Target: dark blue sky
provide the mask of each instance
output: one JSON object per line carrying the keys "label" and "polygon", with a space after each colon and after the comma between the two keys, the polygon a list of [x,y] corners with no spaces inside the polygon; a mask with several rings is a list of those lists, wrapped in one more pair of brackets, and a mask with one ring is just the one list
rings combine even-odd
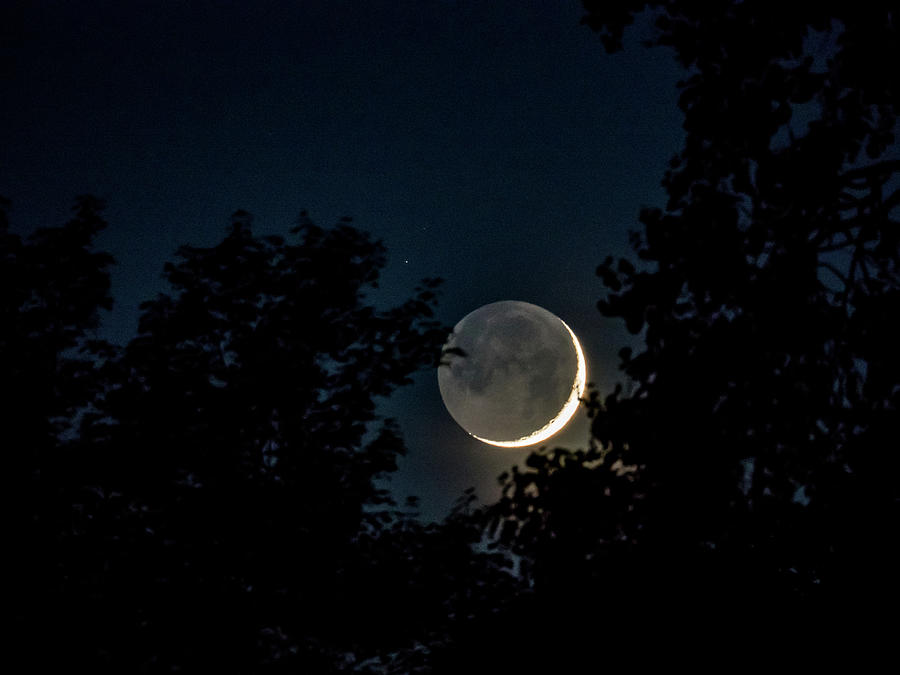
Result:
{"label": "dark blue sky", "polygon": [[[212,245],[224,235],[231,213],[240,207],[254,214],[257,233],[287,232],[303,208],[322,226],[346,215],[385,241],[391,257],[377,301],[401,302],[423,276],[445,277],[439,318],[451,325],[482,304],[510,298],[539,304],[563,318],[582,339],[591,378],[607,391],[617,379],[616,352],[630,338],[618,324],[602,320],[594,305],[604,291],[593,270],[605,256],[623,254],[641,206],[663,204],[660,178],[682,138],[674,84],[681,75],[668,52],[643,49],[633,33],[625,53],[607,57],[595,35],[578,23],[582,13],[579,1],[455,2],[448,0],[324,2],[4,2],[0,37],[0,193],[12,201],[11,220],[18,231],[65,222],[75,194],[92,193],[105,198],[110,227],[98,243],[117,257],[112,286],[117,305],[104,324],[103,336],[124,342],[136,328],[139,303],[162,289],[161,269],[179,244]],[[425,518],[440,518],[464,488],[474,484],[484,499],[495,498],[495,476],[528,454],[490,448],[466,436],[443,409],[433,373],[424,373],[383,407],[401,423],[410,452],[393,482],[397,495],[419,494]],[[579,419],[555,439],[558,446],[585,446],[587,421]]]}

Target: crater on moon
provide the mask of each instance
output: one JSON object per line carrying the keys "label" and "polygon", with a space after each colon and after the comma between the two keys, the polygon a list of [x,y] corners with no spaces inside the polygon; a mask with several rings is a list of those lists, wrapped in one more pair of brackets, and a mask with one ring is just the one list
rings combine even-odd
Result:
{"label": "crater on moon", "polygon": [[583,362],[570,329],[554,314],[536,305],[519,301],[503,301],[486,305],[470,313],[457,324],[446,345],[462,349],[466,355],[447,354],[444,366],[438,367],[438,383],[443,400],[452,417],[470,434],[486,441],[512,442],[530,436],[558,417],[571,399],[574,389],[584,388]]}

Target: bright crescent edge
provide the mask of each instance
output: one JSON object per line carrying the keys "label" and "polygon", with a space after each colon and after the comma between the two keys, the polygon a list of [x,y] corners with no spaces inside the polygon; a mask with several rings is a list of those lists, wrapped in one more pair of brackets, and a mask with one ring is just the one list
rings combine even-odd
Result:
{"label": "bright crescent edge", "polygon": [[475,438],[485,443],[500,447],[524,447],[539,443],[549,438],[558,432],[567,424],[578,408],[580,398],[584,391],[586,384],[586,364],[580,344],[574,333],[565,322],[559,319],[570,335],[577,354],[577,372],[569,397],[558,414],[542,427],[528,435],[512,441],[497,441],[484,438],[471,434]]}

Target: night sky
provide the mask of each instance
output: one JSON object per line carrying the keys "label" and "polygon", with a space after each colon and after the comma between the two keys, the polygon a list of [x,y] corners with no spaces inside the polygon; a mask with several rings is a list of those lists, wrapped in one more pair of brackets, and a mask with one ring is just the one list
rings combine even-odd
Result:
{"label": "night sky", "polygon": [[[624,53],[606,56],[596,35],[580,24],[579,0],[476,2],[433,0],[370,2],[4,2],[0,15],[0,194],[10,199],[13,231],[66,222],[75,195],[90,193],[106,199],[109,227],[97,243],[117,258],[112,274],[115,305],[99,335],[122,344],[136,331],[139,303],[163,290],[162,267],[181,243],[208,247],[222,239],[235,209],[251,211],[256,234],[286,233],[304,208],[320,226],[346,215],[387,244],[390,260],[374,303],[384,306],[404,301],[422,277],[444,277],[438,317],[449,326],[485,303],[510,299],[536,303],[563,318],[580,338],[588,361],[588,378],[606,392],[618,381],[617,351],[632,339],[618,323],[602,319],[595,306],[604,291],[594,269],[608,255],[624,255],[641,206],[665,204],[660,178],[683,139],[674,83],[683,75],[668,53],[640,46],[641,25],[632,31]],[[382,406],[382,413],[398,417],[409,452],[391,483],[398,498],[418,494],[424,519],[440,519],[464,489],[473,485],[485,502],[497,497],[496,476],[535,448],[512,451],[489,447],[465,435],[443,408],[434,372],[424,373]],[[589,424],[581,413],[551,444],[573,448],[587,445]]]}

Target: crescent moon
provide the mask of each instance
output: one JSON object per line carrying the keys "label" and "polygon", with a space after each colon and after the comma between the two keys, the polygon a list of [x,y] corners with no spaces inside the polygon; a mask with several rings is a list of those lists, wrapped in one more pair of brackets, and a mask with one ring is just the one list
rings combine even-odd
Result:
{"label": "crescent moon", "polygon": [[574,333],[565,322],[560,319],[560,321],[569,333],[577,356],[577,370],[570,394],[560,411],[547,424],[528,435],[511,441],[497,441],[470,434],[475,438],[485,443],[500,447],[523,447],[539,443],[549,438],[559,431],[567,424],[578,408],[579,400],[583,393],[586,385],[586,367],[585,360],[581,346]]}

